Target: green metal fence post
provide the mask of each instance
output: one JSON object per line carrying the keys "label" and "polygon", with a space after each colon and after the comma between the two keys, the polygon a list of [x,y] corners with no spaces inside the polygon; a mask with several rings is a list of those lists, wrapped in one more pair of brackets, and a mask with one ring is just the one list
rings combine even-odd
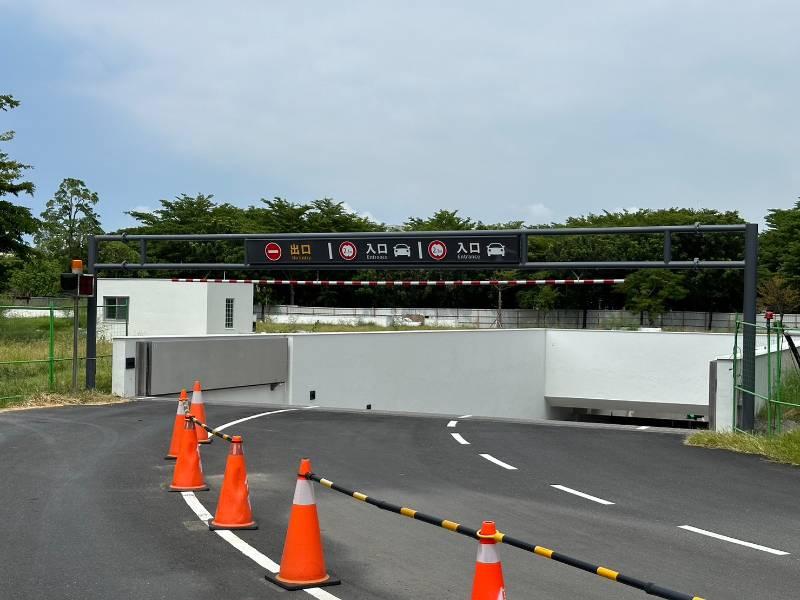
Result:
{"label": "green metal fence post", "polygon": [[48,377],[50,391],[53,391],[55,386],[55,333],[54,322],[55,318],[54,311],[54,304],[51,299],[49,302],[49,351],[48,358],[49,362]]}
{"label": "green metal fence post", "polygon": [[771,348],[771,320],[767,318],[766,323],[767,351],[767,399],[766,403],[767,413],[767,430],[769,434],[775,434],[775,427],[773,411],[772,382],[772,371]]}
{"label": "green metal fence post", "polygon": [[781,391],[783,386],[782,379],[783,325],[781,320],[776,323],[776,341],[777,345],[776,368],[776,389],[775,393],[777,402],[776,408],[778,423],[778,429],[779,433],[782,432],[783,410]]}
{"label": "green metal fence post", "polygon": [[733,399],[732,416],[733,414],[732,430],[739,430],[738,425],[738,397],[739,393],[738,382],[738,345],[740,326],[739,316],[737,313],[735,321],[735,330],[733,353],[732,355],[733,359]]}

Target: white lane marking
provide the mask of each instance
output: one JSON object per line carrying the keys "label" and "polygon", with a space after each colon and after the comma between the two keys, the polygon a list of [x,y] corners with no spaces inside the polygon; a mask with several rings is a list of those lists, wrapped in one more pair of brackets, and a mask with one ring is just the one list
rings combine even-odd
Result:
{"label": "white lane marking", "polygon": [[782,556],[789,555],[790,553],[772,548],[741,540],[698,528],[688,525],[681,525],[679,528],[696,533],[735,544],[751,548],[772,554]]}
{"label": "white lane marking", "polygon": [[301,409],[295,408],[288,409],[284,409],[261,413],[226,423],[215,428],[218,431],[220,431],[234,425],[253,419],[265,416],[282,413],[296,411]]}
{"label": "white lane marking", "polygon": [[459,444],[466,445],[470,445],[470,442],[469,442],[465,439],[458,433],[451,433],[451,435]]}
{"label": "white lane marking", "polygon": [[637,427],[637,430],[646,430],[650,428],[650,426],[641,426]]}
{"label": "white lane marking", "polygon": [[448,422],[447,426],[448,428],[452,428],[456,427],[457,423],[457,420],[452,420]]}
{"label": "white lane marking", "polygon": [[480,456],[487,460],[504,468],[510,470],[517,470],[517,468],[496,458],[489,454],[480,454]]}
{"label": "white lane marking", "polygon": [[[272,573],[277,573],[281,567],[271,559],[228,530],[214,530],[214,532],[224,539],[249,558],[265,569]],[[195,513],[201,521],[206,522],[213,517],[197,498],[194,492],[182,492],[182,495],[187,504]]]}
{"label": "white lane marking", "polygon": [[466,419],[472,417],[472,415],[471,414],[467,414],[459,417],[459,419]]}
{"label": "white lane marking", "polygon": [[[263,568],[272,573],[277,573],[280,569],[280,565],[237,536],[230,530],[213,530],[216,534]],[[213,517],[197,498],[194,492],[182,492],[181,494],[187,504],[202,522],[206,523]],[[311,588],[302,590],[318,600],[341,600],[340,598],[320,588]],[[228,423],[216,428],[219,430],[253,418],[297,410],[299,409],[285,409],[263,413]]]}
{"label": "white lane marking", "polygon": [[598,497],[590,495],[568,487],[562,485],[556,484],[551,484],[551,487],[586,499],[604,505],[614,505],[614,502],[608,501]]}

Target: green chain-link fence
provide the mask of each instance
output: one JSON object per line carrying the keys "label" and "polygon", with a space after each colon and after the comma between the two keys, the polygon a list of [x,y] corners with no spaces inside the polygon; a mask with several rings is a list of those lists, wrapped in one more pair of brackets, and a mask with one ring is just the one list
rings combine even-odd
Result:
{"label": "green chain-link fence", "polygon": [[[794,350],[791,335],[800,333],[798,330],[785,329],[780,321],[760,323],[748,323],[737,319],[733,355],[734,359],[733,364],[734,392],[733,396],[734,428],[739,430],[743,393],[750,393],[754,396],[756,409],[756,431],[772,435],[780,433],[789,420],[796,421],[800,413],[800,355],[790,359]],[[742,375],[745,360],[754,360],[750,357],[743,357],[741,349],[741,337],[747,328],[754,328],[759,345],[755,358],[755,385],[751,388],[743,384]]]}
{"label": "green chain-link fence", "polygon": [[[72,389],[74,325],[75,306],[63,299],[49,301],[48,306],[0,306],[0,407],[16,404],[31,396],[46,392],[66,393]],[[107,392],[111,391],[111,338],[128,333],[128,306],[117,306],[111,307],[98,307],[98,313],[105,316],[98,328],[97,353],[97,390]],[[85,386],[86,305],[84,300],[78,306],[78,343],[77,386],[79,390]]]}

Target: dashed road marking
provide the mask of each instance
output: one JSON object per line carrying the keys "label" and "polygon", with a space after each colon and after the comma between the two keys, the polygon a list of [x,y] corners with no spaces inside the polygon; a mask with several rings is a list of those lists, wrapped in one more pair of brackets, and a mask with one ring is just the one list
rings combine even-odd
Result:
{"label": "dashed road marking", "polygon": [[551,484],[551,487],[583,498],[603,505],[614,505],[614,502],[609,501],[562,485],[558,484]]}
{"label": "dashed road marking", "polygon": [[517,468],[496,458],[489,454],[480,454],[480,456],[489,461],[508,470],[517,470]]}
{"label": "dashed road marking", "polygon": [[452,428],[456,427],[458,421],[456,420],[452,420],[448,422],[447,426],[448,428]]}
{"label": "dashed road marking", "polygon": [[724,541],[758,550],[780,556],[790,555],[790,553],[772,548],[749,542],[730,537],[688,525],[683,525],[678,527],[681,529]]}
{"label": "dashed road marking", "polygon": [[650,426],[641,426],[637,427],[637,430],[646,430],[650,428]]}
{"label": "dashed road marking", "polygon": [[472,415],[471,414],[467,414],[459,417],[459,419],[466,419],[472,417]]}
{"label": "dashed road marking", "polygon": [[458,433],[451,433],[451,435],[459,444],[466,445],[470,445],[470,442],[469,442],[465,439]]}

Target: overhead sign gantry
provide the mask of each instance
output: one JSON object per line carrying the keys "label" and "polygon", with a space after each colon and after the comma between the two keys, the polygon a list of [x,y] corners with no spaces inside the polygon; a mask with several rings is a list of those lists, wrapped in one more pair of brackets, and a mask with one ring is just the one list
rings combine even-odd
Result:
{"label": "overhead sign gantry", "polygon": [[[758,228],[757,224],[697,225],[582,228],[553,228],[491,231],[486,230],[432,232],[375,232],[292,234],[250,234],[102,235],[89,237],[88,272],[93,275],[100,271],[202,271],[291,270],[352,270],[361,269],[390,270],[455,270],[484,269],[493,267],[533,271],[547,270],[728,269],[744,269],[743,321],[751,326],[745,327],[742,350],[743,354],[741,428],[752,431],[754,425],[755,345]],[[529,261],[528,246],[529,238],[549,236],[635,235],[663,235],[663,258],[659,260],[615,261]],[[245,257],[243,263],[152,263],[147,260],[148,241],[193,242],[242,241]],[[672,254],[672,236],[706,233],[744,235],[744,257],[727,260],[706,260],[698,256],[692,260],[674,260]],[[97,263],[98,244],[112,241],[139,242],[139,262]],[[95,383],[97,298],[90,297],[87,318],[86,386],[93,389]]]}

